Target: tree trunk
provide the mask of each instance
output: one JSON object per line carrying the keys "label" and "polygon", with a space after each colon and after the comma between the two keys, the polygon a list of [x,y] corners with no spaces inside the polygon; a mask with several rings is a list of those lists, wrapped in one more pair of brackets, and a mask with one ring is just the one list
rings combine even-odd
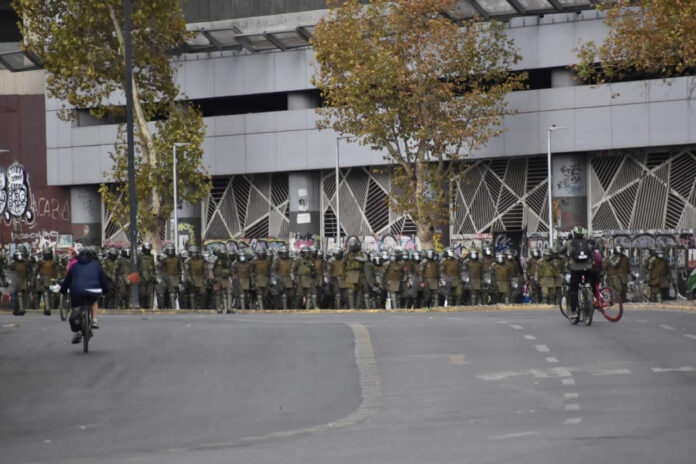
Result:
{"label": "tree trunk", "polygon": [[415,197],[417,217],[413,218],[417,228],[417,234],[421,250],[426,250],[432,248],[433,244],[431,228],[431,224],[425,218],[429,217],[428,213],[424,211],[425,207],[422,199],[424,198],[425,190],[425,167],[422,161],[416,163],[416,182]]}
{"label": "tree trunk", "polygon": [[[153,148],[153,142],[152,135],[149,129],[139,96],[134,76],[132,82],[133,102],[135,121],[138,127],[137,133],[141,143],[141,148],[143,151],[143,155],[148,161],[151,167],[155,168],[157,160],[157,156]],[[119,49],[121,56],[125,59],[125,40],[119,23],[114,10],[112,6],[109,6],[109,12],[119,44]],[[159,215],[160,203],[159,195],[153,182],[151,193],[151,203],[150,208],[153,215]]]}

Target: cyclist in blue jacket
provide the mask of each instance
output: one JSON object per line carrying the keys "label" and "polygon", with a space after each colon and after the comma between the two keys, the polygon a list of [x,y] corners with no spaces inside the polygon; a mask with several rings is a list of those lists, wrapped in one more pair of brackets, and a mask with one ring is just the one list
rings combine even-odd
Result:
{"label": "cyclist in blue jacket", "polygon": [[93,320],[92,329],[99,329],[97,318],[98,308],[98,300],[101,294],[108,294],[108,286],[106,274],[100,265],[95,259],[96,254],[90,247],[86,247],[81,250],[76,262],[70,269],[61,285],[60,292],[64,294],[70,289],[72,308],[70,319],[71,329],[75,334],[72,340],[73,344],[80,343],[82,336],[80,330],[81,309],[84,304],[91,305]]}

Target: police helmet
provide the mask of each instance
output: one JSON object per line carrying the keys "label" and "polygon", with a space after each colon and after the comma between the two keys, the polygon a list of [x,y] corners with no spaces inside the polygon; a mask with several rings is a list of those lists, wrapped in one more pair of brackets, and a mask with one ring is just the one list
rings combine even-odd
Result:
{"label": "police helmet", "polygon": [[142,253],[146,255],[150,255],[152,250],[152,243],[148,242],[144,242],[141,247],[141,249]]}
{"label": "police helmet", "polygon": [[579,239],[584,237],[587,235],[587,231],[584,227],[580,226],[575,226],[572,231],[572,234],[574,238]]}

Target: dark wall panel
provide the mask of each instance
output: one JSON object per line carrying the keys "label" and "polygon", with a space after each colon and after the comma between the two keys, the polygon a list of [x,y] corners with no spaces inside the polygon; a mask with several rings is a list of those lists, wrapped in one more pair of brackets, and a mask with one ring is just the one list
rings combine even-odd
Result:
{"label": "dark wall panel", "polygon": [[10,150],[0,154],[0,242],[27,242],[34,246],[56,242],[59,234],[71,234],[70,192],[66,187],[46,186],[46,151],[45,102],[43,95],[2,95],[0,99],[0,149]]}
{"label": "dark wall panel", "polygon": [[326,0],[257,0],[253,1],[245,0],[182,0],[182,6],[188,22],[205,22],[226,19],[253,17],[323,9],[327,9]]}

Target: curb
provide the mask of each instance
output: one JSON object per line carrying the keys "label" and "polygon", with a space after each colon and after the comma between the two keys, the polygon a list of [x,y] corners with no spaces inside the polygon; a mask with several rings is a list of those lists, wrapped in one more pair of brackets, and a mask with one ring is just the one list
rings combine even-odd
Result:
{"label": "curb", "polygon": [[[444,313],[467,312],[496,311],[539,310],[558,310],[557,305],[537,304],[516,304],[512,305],[495,305],[487,306],[483,305],[473,306],[444,307],[413,309],[346,309],[338,310],[330,309],[308,310],[295,309],[281,310],[238,310],[236,314],[345,314],[355,313],[359,314],[382,313]],[[101,314],[126,315],[162,315],[185,314],[217,314],[217,310],[203,310],[181,309],[177,310],[113,309],[100,309]],[[696,312],[696,303],[672,304],[630,303],[624,306],[624,310],[650,310],[667,311]],[[27,309],[27,313],[43,314],[43,310]],[[0,314],[12,314],[12,309],[0,309]]]}

